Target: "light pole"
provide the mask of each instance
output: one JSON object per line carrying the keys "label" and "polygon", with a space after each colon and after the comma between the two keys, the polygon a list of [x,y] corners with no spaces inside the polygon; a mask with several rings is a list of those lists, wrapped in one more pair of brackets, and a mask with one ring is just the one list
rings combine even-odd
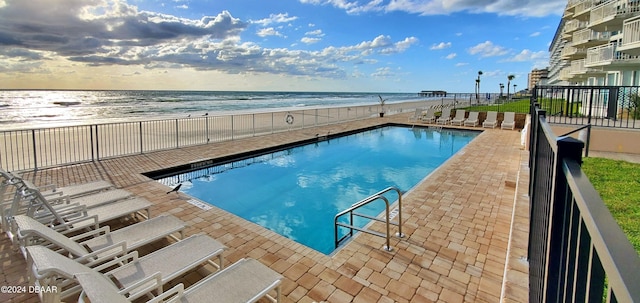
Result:
{"label": "light pole", "polygon": [[517,84],[513,84],[514,90],[514,95],[518,94],[517,93],[517,89],[516,91]]}
{"label": "light pole", "polygon": [[504,84],[502,83],[499,84],[500,90],[500,99],[504,98],[503,97]]}
{"label": "light pole", "polygon": [[478,76],[476,80],[476,102],[479,103],[480,84],[480,77],[483,73],[482,71],[478,71]]}

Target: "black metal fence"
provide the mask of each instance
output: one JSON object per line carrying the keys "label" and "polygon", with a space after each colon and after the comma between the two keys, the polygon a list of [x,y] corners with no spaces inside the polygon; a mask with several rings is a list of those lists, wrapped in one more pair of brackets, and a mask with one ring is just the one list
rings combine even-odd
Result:
{"label": "black metal fence", "polygon": [[548,123],[547,111],[541,108],[540,97],[534,94],[531,101],[530,164],[530,228],[528,253],[530,277],[530,302],[640,302],[640,258],[633,247],[580,167],[584,143],[571,137],[556,137]]}
{"label": "black metal fence", "polygon": [[535,86],[533,92],[541,109],[547,112],[547,122],[551,123],[581,125],[590,124],[594,126],[625,128],[640,128],[640,87],[634,86]]}

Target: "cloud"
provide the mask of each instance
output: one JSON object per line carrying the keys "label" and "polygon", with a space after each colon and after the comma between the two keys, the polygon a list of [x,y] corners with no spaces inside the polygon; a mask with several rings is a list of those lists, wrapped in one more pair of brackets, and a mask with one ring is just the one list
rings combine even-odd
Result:
{"label": "cloud", "polygon": [[486,41],[468,49],[468,52],[473,55],[478,55],[478,54],[482,57],[490,57],[506,55],[509,52],[505,48],[495,45],[491,41]]}
{"label": "cloud", "polygon": [[[49,0],[31,0],[27,1],[5,1],[0,10],[0,63],[3,71],[38,71],[43,62],[61,59],[90,66],[139,66],[149,69],[165,70],[173,68],[190,68],[194,70],[214,70],[230,74],[275,74],[308,77],[343,78],[348,75],[341,63],[360,64],[373,64],[378,62],[374,55],[391,55],[405,51],[418,42],[417,38],[409,37],[396,41],[387,36],[381,35],[354,45],[332,46],[316,51],[310,51],[281,48],[266,48],[252,42],[243,42],[239,36],[251,23],[266,24],[287,22],[296,19],[285,14],[273,15],[266,19],[246,22],[234,17],[227,11],[197,19],[188,19],[144,11],[118,0],[59,1],[51,10],[42,11],[41,7],[50,7]],[[320,29],[307,32],[305,43],[311,43],[325,35]],[[257,31],[260,36],[278,36],[279,32],[275,28],[267,27]]]}
{"label": "cloud", "polygon": [[377,78],[390,78],[395,76],[395,74],[391,69],[390,67],[380,67],[382,68],[377,68],[375,72],[371,74],[372,77]]}
{"label": "cloud", "polygon": [[402,41],[397,42],[392,45],[381,50],[381,53],[389,55],[390,54],[401,53],[408,49],[412,45],[417,43],[418,39],[415,37],[409,37],[407,38],[406,38]]}
{"label": "cloud", "polygon": [[258,30],[256,34],[261,37],[272,36],[278,36],[282,37],[283,35],[275,29],[272,27],[268,27],[270,28],[263,28]]}
{"label": "cloud", "polygon": [[104,54],[123,51],[130,47],[142,47],[183,40],[204,38],[215,39],[224,39],[236,36],[247,27],[247,23],[233,17],[226,10],[215,16],[206,16],[199,20],[185,19],[149,12],[138,12],[137,8],[118,1],[66,1],[58,2],[54,9],[42,11],[41,7],[50,7],[48,0],[34,0],[32,1],[12,1],[0,10],[0,37],[12,37],[8,39],[1,39],[3,46],[19,47],[32,50],[51,51],[63,56],[79,56],[99,53]]}
{"label": "cloud", "polygon": [[317,29],[319,30],[310,31],[305,33],[305,35],[310,36],[316,36],[321,37],[325,35],[322,31],[323,30]]}
{"label": "cloud", "polygon": [[303,37],[300,41],[306,44],[311,44],[316,43],[322,40],[320,38],[308,37]]}
{"label": "cloud", "polygon": [[531,34],[530,33],[530,37],[536,37],[541,35],[541,33],[539,32],[535,32]]}
{"label": "cloud", "polygon": [[566,0],[551,0],[543,2],[536,0],[391,0],[387,2],[380,0],[364,0],[360,1],[336,0],[298,0],[302,3],[314,5],[329,5],[344,10],[350,14],[358,14],[368,12],[385,12],[400,11],[413,14],[428,15],[444,15],[457,12],[482,13],[495,13],[500,15],[523,16],[539,17],[551,15],[562,15],[566,4]]}
{"label": "cloud", "polygon": [[337,8],[345,10],[348,14],[358,14],[362,13],[380,11],[384,10],[383,0],[369,0],[364,4],[360,4],[359,1],[337,0],[299,0],[300,2],[305,4],[320,5],[326,5],[333,6]]}
{"label": "cloud", "polygon": [[319,29],[316,30],[307,32],[306,31],[305,36],[300,41],[306,44],[312,44],[321,41],[321,37],[325,36],[325,34]]}
{"label": "cloud", "polygon": [[441,43],[432,45],[430,49],[433,50],[439,50],[449,48],[453,45],[452,44],[451,42],[439,42]]}
{"label": "cloud", "polygon": [[448,55],[444,58],[449,59],[454,59],[457,55],[456,53],[452,53]]}
{"label": "cloud", "polygon": [[294,16],[290,17],[289,17],[288,13],[284,13],[284,14],[280,13],[282,14],[270,14],[269,18],[262,19],[253,21],[250,22],[253,23],[259,24],[263,26],[267,26],[271,24],[278,23],[286,23],[294,21],[298,19],[299,18]]}
{"label": "cloud", "polygon": [[549,59],[548,52],[544,51],[533,52],[527,49],[526,49],[524,50],[523,50],[518,54],[505,60],[505,61],[510,62],[521,62],[539,60],[545,60]]}

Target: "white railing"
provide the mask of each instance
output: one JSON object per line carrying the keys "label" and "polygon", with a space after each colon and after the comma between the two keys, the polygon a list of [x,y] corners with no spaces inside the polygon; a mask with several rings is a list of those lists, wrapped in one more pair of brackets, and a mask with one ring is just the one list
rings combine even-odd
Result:
{"label": "white railing", "polygon": [[574,31],[584,29],[588,27],[589,22],[576,19],[574,19],[565,23],[564,29],[564,33],[569,34]]}
{"label": "white railing", "polygon": [[[23,171],[81,163],[128,155],[141,154],[156,151],[234,140],[242,138],[371,118],[378,116],[381,111],[380,105],[369,105],[295,110],[214,116],[214,115],[184,118],[96,124],[46,128],[0,131],[0,167],[8,171]],[[385,114],[393,114],[413,111],[419,107],[425,107],[429,104],[470,102],[470,93],[435,100],[398,103],[387,103],[384,107]]]}
{"label": "white railing", "polygon": [[618,0],[616,1],[608,1],[598,5],[591,10],[590,17],[590,25],[595,25],[618,16],[623,16],[627,14],[635,13],[640,11],[640,6],[637,0]]}
{"label": "white railing", "polygon": [[606,44],[611,36],[611,32],[599,32],[589,29],[582,29],[584,30],[576,31],[573,35],[573,45],[578,45],[586,43],[593,41],[601,41]]}
{"label": "white railing", "polygon": [[638,57],[634,56],[618,51],[618,47],[614,44],[607,45],[599,46],[588,49],[585,65],[587,67],[606,65],[614,63],[634,62],[638,61]]}
{"label": "white railing", "polygon": [[575,16],[588,12],[590,12],[591,8],[594,6],[595,2],[594,0],[586,0],[585,1],[581,1],[581,2],[576,4],[574,10],[574,16]]}
{"label": "white railing", "polygon": [[580,55],[586,55],[587,51],[587,48],[583,47],[579,47],[567,46],[569,47],[565,47],[561,52],[561,57],[568,57]]}
{"label": "white railing", "polygon": [[585,63],[586,67],[597,65],[609,64],[616,59],[616,53],[615,49],[616,49],[615,45],[610,44],[608,45],[604,45],[591,48],[587,49],[587,55]]}
{"label": "white railing", "polygon": [[626,20],[623,25],[623,35],[622,42],[621,46],[626,47],[636,43],[640,42],[640,16],[639,16]]}

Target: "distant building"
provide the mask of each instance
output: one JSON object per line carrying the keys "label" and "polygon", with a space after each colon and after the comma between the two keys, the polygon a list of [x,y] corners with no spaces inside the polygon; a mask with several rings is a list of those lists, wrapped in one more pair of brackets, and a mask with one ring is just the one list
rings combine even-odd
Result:
{"label": "distant building", "polygon": [[548,76],[548,84],[553,85],[640,85],[640,18],[640,0],[568,0],[565,10],[549,49],[550,57]]}
{"label": "distant building", "polygon": [[546,68],[542,69],[533,69],[528,75],[528,84],[527,88],[528,90],[533,89],[534,86],[538,85],[542,85],[546,84],[546,81],[548,77],[549,70]]}

